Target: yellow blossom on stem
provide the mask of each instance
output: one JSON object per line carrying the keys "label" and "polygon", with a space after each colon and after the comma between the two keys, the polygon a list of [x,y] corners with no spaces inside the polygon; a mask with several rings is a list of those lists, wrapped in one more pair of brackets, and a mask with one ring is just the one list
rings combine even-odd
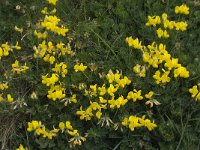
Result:
{"label": "yellow blossom on stem", "polygon": [[189,7],[185,4],[180,5],[182,6],[176,6],[175,9],[175,13],[178,14],[183,14],[188,15],[189,13]]}
{"label": "yellow blossom on stem", "polygon": [[163,30],[160,28],[156,31],[158,38],[169,38],[169,35],[167,31],[165,30]]}
{"label": "yellow blossom on stem", "polygon": [[9,103],[13,102],[14,99],[12,98],[11,94],[7,94],[7,99]]}
{"label": "yellow blossom on stem", "polygon": [[64,122],[60,122],[59,125],[59,127],[63,132],[65,128],[65,123]]}
{"label": "yellow blossom on stem", "polygon": [[133,67],[133,71],[140,77],[146,77],[146,67],[144,66],[142,66],[138,64],[135,64],[137,65]]}
{"label": "yellow blossom on stem", "polygon": [[184,31],[187,30],[187,26],[188,26],[187,22],[184,22],[183,21],[175,23],[175,28],[178,32],[178,30]]}
{"label": "yellow blossom on stem", "polygon": [[47,96],[48,98],[53,100],[54,101],[58,99],[60,100],[61,99],[65,98],[66,94],[65,93],[65,88],[62,87],[62,85],[52,85],[48,91],[48,95]]}
{"label": "yellow blossom on stem", "polygon": [[152,91],[148,92],[150,93],[145,94],[145,98],[150,99],[151,99],[151,98],[154,94],[154,92]]}
{"label": "yellow blossom on stem", "polygon": [[3,90],[8,89],[8,82],[4,83],[0,83],[0,90]]}
{"label": "yellow blossom on stem", "polygon": [[200,101],[200,92],[197,85],[194,85],[193,87],[189,89],[189,93],[191,93],[191,97],[194,98],[195,98],[196,101]]}
{"label": "yellow blossom on stem", "polygon": [[159,16],[148,16],[148,20],[146,24],[146,26],[154,26],[154,27],[162,22],[161,21],[161,20]]}
{"label": "yellow blossom on stem", "polygon": [[143,46],[141,44],[141,40],[140,42],[138,38],[134,39],[131,37],[127,37],[126,40],[127,44],[128,42],[129,47],[134,47],[136,49],[142,49]]}
{"label": "yellow blossom on stem", "polygon": [[134,116],[128,116],[130,117],[125,117],[122,122],[122,125],[127,127],[132,131],[136,130],[134,129],[140,127],[145,127],[150,131],[151,131],[158,126],[153,122],[155,121],[151,122],[149,119],[145,119],[145,116],[140,117],[142,118]]}
{"label": "yellow blossom on stem", "polygon": [[47,1],[49,4],[56,5],[56,2],[59,0],[47,0]]}
{"label": "yellow blossom on stem", "polygon": [[12,72],[15,73],[20,74],[21,73],[25,73],[29,68],[30,67],[26,66],[26,62],[22,67],[19,63],[18,60],[14,60],[16,61],[12,64]]}
{"label": "yellow blossom on stem", "polygon": [[59,79],[56,73],[55,75],[54,72],[51,77],[48,78],[48,76],[47,78],[48,74],[44,76],[42,76],[42,83],[46,85],[47,86],[54,85]]}
{"label": "yellow blossom on stem", "polygon": [[180,66],[174,70],[174,77],[177,78],[179,76],[184,78],[188,78],[189,76],[189,71],[186,70],[188,69],[184,68],[186,67]]}
{"label": "yellow blossom on stem", "polygon": [[160,84],[160,83],[164,84],[168,82],[170,82],[170,78],[169,75],[170,71],[166,71],[163,69],[164,72],[161,76],[161,73],[158,69],[153,76],[153,77],[156,81],[156,84]]}
{"label": "yellow blossom on stem", "polygon": [[79,66],[77,63],[74,67],[75,72],[79,72],[77,71],[84,72],[87,68],[87,66],[84,66],[82,62]]}
{"label": "yellow blossom on stem", "polygon": [[99,95],[103,96],[104,95],[105,95],[107,91],[105,87],[105,84],[103,84],[102,87],[98,87]]}
{"label": "yellow blossom on stem", "polygon": [[119,88],[115,88],[113,84],[110,84],[109,89],[108,87],[107,92],[110,96],[114,96],[114,94],[118,89]]}

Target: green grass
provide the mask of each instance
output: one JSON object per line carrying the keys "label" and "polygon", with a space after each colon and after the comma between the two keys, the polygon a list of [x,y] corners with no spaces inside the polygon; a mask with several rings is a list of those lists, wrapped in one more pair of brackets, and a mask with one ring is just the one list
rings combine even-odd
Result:
{"label": "green grass", "polygon": [[[51,66],[39,60],[32,59],[33,50],[32,49],[33,45],[37,45],[40,42],[30,34],[37,21],[42,17],[40,12],[46,2],[37,0],[8,0],[4,1],[0,1],[0,44],[8,41],[14,44],[18,39],[24,50],[0,61],[0,81],[5,79],[3,75],[15,58],[27,61],[32,68],[29,75],[17,77],[9,76],[8,80],[11,84],[10,92],[12,92],[19,97],[17,103],[17,107],[14,111],[8,103],[0,103],[0,145],[2,149],[15,149],[21,143],[32,149],[44,149],[63,150],[68,144],[67,139],[62,135],[52,141],[41,138],[35,138],[32,133],[26,131],[28,121],[35,119],[41,120],[49,129],[60,121],[71,119],[74,126],[79,129],[83,133],[89,133],[86,143],[81,147],[74,149],[84,149],[88,150],[92,149],[107,150],[111,149],[116,150],[133,149],[162,149],[179,150],[196,149],[200,149],[200,102],[195,101],[187,91],[194,85],[200,83],[200,30],[199,26],[200,22],[200,2],[191,0],[165,0],[161,1],[153,0],[95,0],[92,2],[88,0],[59,0],[57,7],[57,15],[62,19],[62,23],[71,29],[68,36],[73,39],[71,44],[73,49],[77,54],[68,61],[70,75],[65,81],[70,89],[70,93],[79,91],[70,87],[72,83],[76,85],[81,82],[92,84],[97,83],[102,85],[102,81],[97,78],[99,73],[107,73],[110,69],[122,71],[123,75],[127,75],[134,83],[129,88],[136,87],[146,93],[151,90],[155,91],[159,94],[156,98],[162,105],[151,108],[146,107],[143,102],[128,106],[124,110],[128,110],[134,114],[146,114],[148,118],[153,118],[158,126],[154,131],[150,132],[139,129],[133,133],[127,129],[124,132],[114,131],[109,128],[101,128],[94,122],[81,122],[74,114],[70,114],[76,107],[69,108],[69,110],[60,103],[47,100],[46,95],[47,91],[41,83],[40,75],[47,73]],[[146,78],[139,78],[132,72],[132,67],[141,62],[141,53],[128,47],[124,39],[128,36],[138,37],[145,45],[149,44],[155,40],[163,43],[167,45],[167,49],[172,56],[178,58],[180,63],[190,71],[190,78],[186,79],[174,79],[166,86],[156,86],[151,74],[156,71],[153,69],[149,71]],[[189,25],[187,31],[183,32],[171,32],[171,39],[163,40],[157,38],[153,28],[149,28],[145,26],[148,15],[160,15],[164,12],[168,13],[170,19],[183,20],[187,20]],[[86,64],[94,63],[99,67],[95,73],[86,72],[85,75],[73,73],[73,65],[76,59]],[[190,14],[187,16],[178,16],[174,15],[174,6],[186,3],[190,8]],[[38,91],[39,100],[34,101],[29,98],[32,91]],[[23,34],[16,33],[14,30],[15,25],[25,28]],[[124,115],[122,110],[118,112],[111,112],[110,114],[118,113],[118,119]],[[52,37],[56,40],[61,40],[67,42],[67,38],[60,38]],[[84,99],[84,95],[79,95],[79,99]],[[20,9],[16,10],[16,5],[20,5]]]}

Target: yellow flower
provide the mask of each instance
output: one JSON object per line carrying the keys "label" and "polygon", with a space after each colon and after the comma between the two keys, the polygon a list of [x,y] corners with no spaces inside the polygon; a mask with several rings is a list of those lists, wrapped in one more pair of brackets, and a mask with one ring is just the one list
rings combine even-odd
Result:
{"label": "yellow flower", "polygon": [[33,132],[31,131],[35,130],[42,125],[40,121],[34,120],[30,121],[32,122],[28,122],[28,126],[27,131],[29,132]]}
{"label": "yellow flower", "polygon": [[65,128],[65,123],[64,122],[60,122],[59,125],[59,127],[63,132]]}
{"label": "yellow flower", "polygon": [[105,95],[107,91],[105,87],[105,84],[103,84],[102,87],[98,87],[99,93],[99,95],[103,96],[104,95]]}
{"label": "yellow flower", "polygon": [[72,128],[71,123],[70,121],[66,121],[66,123],[65,124],[67,129],[69,130],[73,130],[73,126]]}
{"label": "yellow flower", "polygon": [[156,84],[160,84],[161,83],[166,84],[164,83],[170,82],[170,76],[169,78],[170,71],[165,71],[163,68],[163,72],[164,72],[161,76],[161,73],[158,69],[153,76],[153,77],[156,81]]}
{"label": "yellow flower", "polygon": [[16,45],[12,48],[15,48],[17,50],[21,50],[21,46],[18,45],[18,42],[16,42]]}
{"label": "yellow flower", "polygon": [[176,6],[175,9],[175,13],[178,14],[183,14],[188,15],[189,13],[189,6],[188,8],[186,4],[182,4],[181,6]]}
{"label": "yellow flower", "polygon": [[9,103],[13,102],[14,99],[12,98],[11,94],[7,94],[7,99]]}
{"label": "yellow flower", "polygon": [[187,26],[188,26],[187,22],[184,22],[183,21],[175,23],[175,26],[176,30],[180,30],[183,31],[187,30]]}
{"label": "yellow flower", "polygon": [[168,70],[171,70],[173,68],[177,68],[181,66],[182,65],[178,64],[178,59],[172,58],[173,59],[168,59],[164,65],[164,66],[168,68]]}
{"label": "yellow flower", "polygon": [[131,79],[130,81],[127,76],[123,76],[125,77],[123,79],[119,79],[119,81],[117,81],[117,85],[115,86],[119,87],[118,86],[122,88],[126,87],[125,86],[130,84],[131,83]]}
{"label": "yellow flower", "polygon": [[150,99],[151,99],[151,97],[155,94],[153,93],[155,92],[151,91],[147,94],[145,94],[145,98]]}
{"label": "yellow flower", "polygon": [[34,34],[38,39],[42,39],[40,38],[46,39],[47,38],[47,34],[49,34],[45,31],[44,33],[40,32],[37,32],[35,29]]}
{"label": "yellow flower", "polygon": [[91,98],[93,96],[97,96],[97,84],[93,85],[90,85],[91,92],[90,94]]}
{"label": "yellow flower", "polygon": [[163,38],[161,37],[165,38],[169,38],[169,35],[166,30],[163,30],[160,28],[156,31],[158,38]]}
{"label": "yellow flower", "polygon": [[163,22],[164,28],[167,28],[171,30],[172,29],[175,27],[175,21],[172,21],[166,20],[164,21]]}
{"label": "yellow flower", "polygon": [[53,73],[51,77],[48,78],[47,75],[43,76],[42,77],[42,83],[45,84],[46,84],[46,86],[54,85],[59,79],[58,80],[57,74],[55,74]]}
{"label": "yellow flower", "polygon": [[64,78],[66,75],[68,71],[67,70],[67,66],[68,65],[64,64],[64,62],[62,62],[58,64],[56,63],[54,68],[52,68],[52,72],[53,71],[57,73],[62,74],[60,75]]}
{"label": "yellow flower", "polygon": [[23,32],[23,28],[19,28],[16,26],[14,27],[15,31],[22,33]]}
{"label": "yellow flower", "polygon": [[[52,32],[57,34],[59,35],[66,36],[66,34],[69,30],[69,29],[63,26],[59,27],[58,25],[60,21],[60,20],[57,16],[53,15],[55,16],[49,15],[51,16],[46,15],[43,22],[41,22],[41,25],[42,27],[47,29],[48,30],[52,31]],[[56,1],[54,0],[53,0],[51,1]]]}
{"label": "yellow flower", "polygon": [[70,134],[72,136],[78,135],[78,130],[74,130],[72,131],[67,131],[69,135]]}
{"label": "yellow flower", "polygon": [[0,83],[0,90],[3,90],[8,89],[8,83],[7,82],[5,83]]}
{"label": "yellow flower", "polygon": [[115,76],[111,70],[109,70],[108,75],[107,73],[106,77],[109,83],[111,83],[115,80]]}
{"label": "yellow flower", "polygon": [[155,99],[151,99],[147,101],[146,100],[145,105],[150,105],[150,107],[153,107],[154,103],[155,105],[159,105],[162,104]]}
{"label": "yellow flower", "polygon": [[96,114],[96,116],[99,120],[101,118],[102,114],[102,112],[101,111],[97,111]]}
{"label": "yellow flower", "polygon": [[191,93],[192,98],[195,98],[195,100],[199,100],[200,102],[200,90],[199,92],[198,87],[199,86],[195,85],[193,87],[189,89],[189,93]]}
{"label": "yellow flower", "polygon": [[136,129],[134,128],[143,127],[141,126],[147,127],[148,130],[151,131],[158,126],[153,122],[155,121],[151,122],[149,119],[145,119],[145,116],[142,116],[142,118],[134,116],[129,116],[129,118],[126,117],[122,122],[122,125],[128,127],[129,127],[130,130],[133,131]]}
{"label": "yellow flower", "polygon": [[87,66],[84,66],[82,62],[79,66],[77,63],[74,67],[75,72],[79,72],[77,71],[84,72],[87,68]]}
{"label": "yellow flower", "polygon": [[57,99],[61,99],[65,98],[66,94],[65,93],[65,89],[61,86],[63,85],[54,85],[56,86],[52,85],[48,91],[48,95],[47,96],[48,98],[53,100],[54,101]]}
{"label": "yellow flower", "polygon": [[154,26],[155,28],[156,25],[161,23],[161,20],[159,16],[148,16],[148,20],[146,24],[146,26]]}
{"label": "yellow flower", "polygon": [[27,69],[28,71],[29,67],[25,65],[27,64],[26,63],[22,66],[20,66],[18,61],[16,60],[15,59],[15,63],[12,64],[12,72],[15,73],[20,74],[21,72],[25,73]]}
{"label": "yellow flower", "polygon": [[143,98],[141,95],[142,90],[141,92],[141,90],[137,91],[135,88],[134,90],[129,92],[127,96],[127,99],[130,100],[131,99],[135,102],[137,100],[142,100]]}
{"label": "yellow flower", "polygon": [[142,66],[138,64],[135,64],[137,65],[133,67],[133,71],[139,76],[142,77],[146,77],[146,67],[144,66]]}
{"label": "yellow flower", "polygon": [[16,148],[16,150],[27,150],[27,148],[24,148],[22,144],[20,144],[19,148]]}
{"label": "yellow flower", "polygon": [[113,84],[110,84],[109,89],[108,87],[107,92],[110,96],[114,96],[114,94],[117,90],[118,89],[114,87]]}
{"label": "yellow flower", "polygon": [[187,69],[185,67],[181,66],[179,67],[178,68],[174,70],[174,77],[177,78],[179,76],[184,78],[188,78],[189,76],[189,71],[187,71]]}
{"label": "yellow flower", "polygon": [[48,0],[46,1],[50,4],[56,5],[56,2],[59,0]]}
{"label": "yellow flower", "polygon": [[134,47],[136,49],[142,49],[141,40],[140,42],[138,38],[134,39],[131,37],[127,37],[126,40],[127,44],[128,42],[129,47]]}

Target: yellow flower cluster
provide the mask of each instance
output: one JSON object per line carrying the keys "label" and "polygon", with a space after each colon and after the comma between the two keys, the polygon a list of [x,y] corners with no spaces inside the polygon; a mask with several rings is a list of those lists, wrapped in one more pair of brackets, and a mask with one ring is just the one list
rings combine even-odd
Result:
{"label": "yellow flower cluster", "polygon": [[53,73],[51,77],[48,78],[48,76],[47,78],[48,74],[44,76],[42,76],[42,83],[46,85],[47,86],[55,85],[55,83],[59,80],[58,75]]}
{"label": "yellow flower cluster", "polygon": [[145,116],[142,116],[142,118],[134,116],[128,116],[130,117],[125,117],[122,122],[122,125],[127,127],[132,131],[136,130],[134,129],[140,127],[145,127],[150,131],[151,131],[158,126],[153,122],[155,121],[151,122],[149,119],[145,119]]}
{"label": "yellow flower cluster", "polygon": [[35,29],[34,34],[38,39],[46,39],[48,34],[47,31],[46,31],[42,33],[43,32],[37,32]]}
{"label": "yellow flower cluster", "polygon": [[[122,96],[118,97],[115,101],[113,96],[111,100],[108,100],[108,104],[110,104],[110,108],[112,108],[112,109],[116,107],[119,108],[122,106],[123,106],[129,101],[126,99]],[[104,101],[105,101],[105,100],[104,99]]]}
{"label": "yellow flower cluster", "polygon": [[57,16],[53,15],[55,16],[49,15],[51,16],[46,15],[43,21],[42,23],[41,21],[41,26],[47,30],[52,31],[52,32],[57,34],[59,35],[66,36],[66,34],[69,30],[69,29],[63,26],[59,27],[58,25],[59,25],[60,20]]}
{"label": "yellow flower cluster", "polygon": [[127,37],[126,40],[127,44],[128,42],[129,47],[132,47],[136,49],[142,49],[143,47],[141,44],[141,40],[140,42],[138,38],[134,39],[131,37]]}
{"label": "yellow flower cluster", "polygon": [[58,75],[54,73],[53,73],[51,77],[47,77],[48,75],[48,74],[44,76],[42,76],[42,83],[46,85],[48,87],[50,87],[48,91],[48,95],[47,96],[48,98],[53,100],[54,101],[58,99],[60,100],[61,99],[65,98],[66,94],[65,93],[65,88],[63,88],[63,86],[61,84],[55,85],[57,81],[59,81]]}
{"label": "yellow flower cluster", "polygon": [[33,121],[29,122],[28,123],[27,131],[30,132],[34,131],[36,135],[40,135],[44,137],[45,138],[51,139],[56,136],[57,136],[57,134],[59,131],[59,129],[54,128],[53,130],[49,131],[47,131],[45,127],[41,122],[42,121],[32,120]]}
{"label": "yellow flower cluster", "polygon": [[3,90],[1,91],[8,89],[8,82],[4,82],[6,83],[0,83],[0,90]]}
{"label": "yellow flower cluster", "polygon": [[14,101],[13,96],[12,98],[11,94],[7,94],[7,98],[3,98],[3,94],[1,92],[0,97],[0,102],[5,101],[5,100],[10,103]]}
{"label": "yellow flower cluster", "polygon": [[64,98],[65,98],[66,94],[65,93],[65,87],[64,89],[62,85],[54,85],[53,87],[52,85],[48,91],[48,95],[47,96],[48,98],[53,100],[54,101],[58,99],[60,100]]}
{"label": "yellow flower cluster", "polygon": [[178,14],[183,14],[188,15],[189,13],[189,6],[188,8],[186,4],[182,4],[181,6],[176,6],[175,9],[175,13]]}
{"label": "yellow flower cluster", "polygon": [[143,66],[139,64],[135,64],[137,65],[133,67],[133,71],[140,77],[146,77],[146,71],[147,67],[143,65]]}
{"label": "yellow flower cluster", "polygon": [[127,96],[127,99],[130,100],[132,99],[134,102],[138,100],[142,100],[143,98],[143,96],[141,96],[141,92],[143,92],[141,90],[137,91],[135,88],[134,90],[129,92]]}
{"label": "yellow flower cluster", "polygon": [[50,40],[47,44],[46,41],[43,41],[42,43],[37,46],[39,47],[34,46],[33,48],[35,52],[34,55],[35,58],[44,58],[42,59],[46,62],[48,62],[53,65],[56,60],[56,56],[60,57],[61,56],[65,56],[67,54],[71,54],[71,49],[70,45],[67,45],[67,46],[63,43],[62,42],[58,43],[55,46]]}
{"label": "yellow flower cluster", "polygon": [[[165,72],[161,75],[160,69],[159,71],[158,69],[155,73],[153,77],[156,81],[157,84],[163,83],[164,84],[171,81],[169,75],[171,70],[174,69],[174,76],[175,78],[179,77],[188,78],[189,76],[189,71],[187,71],[187,69],[180,64],[178,63],[178,59],[176,58],[171,57],[171,56],[166,49],[166,47],[165,45],[161,43],[158,45],[153,42],[152,44],[147,46],[143,46],[143,50],[142,48],[141,50],[143,54],[142,56],[144,62],[147,63],[154,68],[158,68],[159,65],[163,63],[165,64],[163,65],[167,68],[167,72],[163,67],[162,71]],[[137,73],[140,77],[145,77],[146,75],[146,70],[148,67],[140,66],[142,65],[137,64],[134,68],[133,66],[133,71]],[[130,45],[129,43],[128,45]]]}
{"label": "yellow flower cluster", "polygon": [[12,94],[7,94],[7,98],[3,98],[4,93],[2,92],[8,89],[8,83],[6,82],[4,83],[0,83],[0,102],[5,101],[5,100],[10,103],[14,101],[14,100],[11,95]]}
{"label": "yellow flower cluster", "polygon": [[18,45],[18,41],[15,46],[12,46],[8,44],[8,42],[7,42],[3,44],[1,44],[0,49],[0,61],[2,57],[5,56],[5,57],[9,55],[9,53],[13,51],[13,49],[20,50],[21,50],[21,46]]}
{"label": "yellow flower cluster", "polygon": [[60,122],[58,128],[53,128],[55,129],[48,131],[50,130],[47,130],[45,126],[40,122],[42,121],[32,120],[33,121],[29,122],[28,123],[27,131],[30,132],[34,131],[36,135],[40,136],[41,135],[42,137],[50,139],[50,140],[54,138],[53,137],[57,136],[58,132],[61,131],[62,133],[65,132],[69,135],[73,137],[71,138],[70,138],[68,142],[73,146],[78,145],[82,145],[82,141],[83,142],[86,140],[85,137],[80,136],[80,133],[79,135],[78,130],[74,129],[73,128],[70,121],[66,121],[64,124],[64,122]]}
{"label": "yellow flower cluster", "polygon": [[67,65],[63,62],[62,62],[58,64],[56,63],[54,68],[52,68],[52,71],[58,74],[62,74],[60,75],[64,78],[66,76],[67,72]]}
{"label": "yellow flower cluster", "polygon": [[[95,113],[95,115],[98,119],[100,119],[102,114],[101,110],[103,107],[103,109],[107,108],[103,105],[96,102],[91,102],[90,100],[90,105],[87,107],[85,111],[81,108],[83,107],[81,105],[80,110],[79,110],[75,113],[78,115],[80,115],[80,119],[83,120],[85,119],[87,122],[87,120],[91,120],[91,117],[95,116],[94,115],[93,113]],[[96,112],[93,112],[94,111]]]}
{"label": "yellow flower cluster", "polygon": [[82,62],[81,64],[78,64],[74,65],[74,68],[75,72],[79,72],[77,71],[84,72],[87,68],[87,66],[84,66]]}
{"label": "yellow flower cluster", "polygon": [[64,124],[64,122],[60,122],[59,125],[59,127],[62,132],[66,131],[66,133],[67,133],[71,136],[73,137],[71,138],[70,138],[68,142],[70,143],[70,146],[81,145],[82,145],[82,142],[86,141],[85,137],[80,136],[80,133],[79,135],[78,130],[74,129],[73,128],[70,121],[66,121]]}
{"label": "yellow flower cluster", "polygon": [[21,65],[20,65],[18,60],[15,60],[15,63],[12,64],[12,72],[15,73],[20,74],[21,73],[25,73],[29,68],[26,64],[26,62],[23,66]]}
{"label": "yellow flower cluster", "polygon": [[189,89],[189,93],[191,93],[192,99],[193,97],[196,101],[200,101],[200,90],[199,89],[200,85],[199,87],[200,84],[196,85],[193,86],[193,87]]}
{"label": "yellow flower cluster", "polygon": [[48,3],[53,5],[57,5],[56,4],[58,0],[47,0]]}
{"label": "yellow flower cluster", "polygon": [[161,24],[161,20],[159,16],[148,16],[148,20],[146,24],[146,26],[150,26],[157,27],[155,26]]}
{"label": "yellow flower cluster", "polygon": [[169,38],[169,34],[168,34],[167,30],[163,30],[160,28],[156,30],[156,31],[158,38]]}
{"label": "yellow flower cluster", "polygon": [[[110,84],[110,88],[113,89],[113,91],[115,91],[117,90],[114,90],[112,84],[111,83],[115,84],[115,86],[118,90],[119,87],[124,88],[125,86],[130,84],[131,83],[131,79],[130,81],[127,76],[122,77],[122,75],[118,72],[115,73],[115,74],[110,70],[106,76],[107,79]],[[110,95],[112,95],[111,93]]]}
{"label": "yellow flower cluster", "polygon": [[91,120],[91,117],[93,117],[95,112],[96,117],[99,119],[101,118],[102,114],[101,109],[107,109],[107,104],[111,109],[118,108],[119,108],[125,105],[128,101],[128,99],[124,98],[125,97],[121,95],[117,97],[115,94],[119,88],[125,88],[125,86],[130,84],[131,83],[131,79],[130,81],[127,76],[125,76],[123,77],[118,71],[115,73],[114,73],[110,70],[106,76],[106,78],[108,82],[107,87],[106,84],[102,84],[104,85],[98,87],[97,84],[91,85],[89,91],[85,89],[85,96],[94,97],[100,96],[98,97],[100,102],[90,102],[90,105],[86,108],[85,112],[82,108],[82,106],[79,108],[81,109],[76,112],[77,115],[80,115],[80,119],[83,120],[83,119],[87,120]]}
{"label": "yellow flower cluster", "polygon": [[161,74],[160,70],[157,70],[153,76],[153,77],[156,81],[156,84],[160,84],[160,83],[164,84],[170,82],[170,76],[169,78],[170,71],[165,71],[163,68],[162,71],[164,72],[161,76]]}
{"label": "yellow flower cluster", "polygon": [[[188,26],[187,22],[182,21],[178,22],[168,20],[168,15],[165,13],[163,13],[161,17],[159,16],[148,16],[148,20],[146,24],[147,27],[154,26],[152,27],[156,27],[158,25],[162,24],[163,26],[162,28],[158,28],[156,31],[156,33],[159,39],[160,38],[169,38],[170,36],[167,30],[166,29],[172,30],[173,29],[177,30],[178,32],[179,30],[183,31],[187,30],[187,26]],[[175,8],[175,12],[176,14],[180,13],[183,14],[187,14],[185,15],[189,14],[189,8],[184,4],[180,6],[176,6]]]}

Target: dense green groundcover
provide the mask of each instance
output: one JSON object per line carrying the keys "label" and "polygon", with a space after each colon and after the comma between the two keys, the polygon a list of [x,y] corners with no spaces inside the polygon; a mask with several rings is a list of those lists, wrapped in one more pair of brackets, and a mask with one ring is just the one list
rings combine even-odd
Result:
{"label": "dense green groundcover", "polygon": [[[41,74],[48,72],[49,64],[30,58],[33,54],[33,45],[37,45],[39,42],[31,33],[37,22],[42,16],[40,12],[46,4],[46,0],[5,0],[0,2],[0,44],[7,42],[15,44],[18,40],[23,49],[15,55],[0,61],[0,81],[4,80],[5,71],[13,62],[14,58],[19,58],[28,62],[28,65],[32,68],[28,75],[12,76],[6,75],[11,84],[9,87],[9,92],[21,96],[15,103],[16,108],[11,107],[9,103],[0,103],[0,148],[9,150],[16,149],[21,143],[32,150],[40,149],[57,150],[69,149],[68,139],[62,133],[53,140],[49,140],[41,137],[37,137],[32,133],[27,132],[27,122],[34,120],[40,120],[48,128],[57,127],[60,121],[70,120],[73,126],[78,129],[80,133],[88,133],[88,136],[82,146],[78,146],[73,149],[98,150],[115,150],[142,149],[146,150],[155,149],[178,149],[189,149],[193,150],[200,149],[200,102],[193,99],[188,91],[192,86],[200,83],[200,65],[199,61],[200,57],[200,0],[90,0],[59,0],[57,7],[57,14],[62,20],[62,24],[66,25],[70,30],[67,34],[68,39],[60,39],[61,41],[72,39],[71,45],[76,54],[72,60],[68,61],[68,68],[71,73],[65,81],[73,93],[77,92],[75,86],[82,82],[89,84],[97,84],[102,85],[102,80],[97,79],[98,73],[104,72],[106,75],[111,68],[115,73],[115,70],[119,70],[133,81],[133,86],[147,93],[151,90],[155,91],[159,95],[157,100],[162,104],[151,108],[141,102],[125,107],[132,114],[146,114],[147,118],[152,118],[158,126],[152,133],[145,129],[137,129],[133,132],[124,128],[123,133],[119,130],[115,131],[108,127],[102,127],[96,123],[99,121],[80,121],[75,114],[77,108],[72,105],[66,107],[58,101],[54,101],[46,99],[47,91],[41,83]],[[190,71],[190,76],[188,79],[180,78],[176,79],[172,78],[170,83],[165,86],[156,85],[152,75],[155,70],[149,70],[146,78],[141,78],[135,75],[132,69],[136,64],[142,63],[140,51],[130,49],[124,39],[129,36],[138,37],[145,44],[149,44],[156,40],[167,45],[168,52]],[[165,11],[171,19],[184,20],[188,21],[188,29],[184,32],[170,32],[170,39],[160,39],[156,36],[154,28],[149,28],[145,26],[148,15],[160,15]],[[98,70],[92,73],[78,74],[72,71],[74,62],[77,61],[87,64],[94,63]],[[175,16],[174,11],[174,7],[185,2],[190,9],[190,14],[186,16]],[[25,28],[23,34],[18,33],[13,29],[16,26]],[[33,100],[30,96],[33,91],[38,91],[38,100]],[[123,111],[119,111],[118,116],[124,116]],[[79,95],[79,99],[84,99],[84,96]]]}

